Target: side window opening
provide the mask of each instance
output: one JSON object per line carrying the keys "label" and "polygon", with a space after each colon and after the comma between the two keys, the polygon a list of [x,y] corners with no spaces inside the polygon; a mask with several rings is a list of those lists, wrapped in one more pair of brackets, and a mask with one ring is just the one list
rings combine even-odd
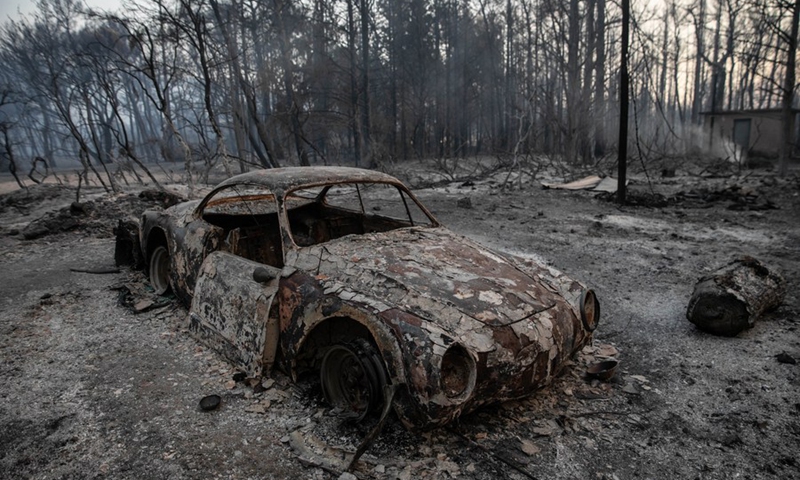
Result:
{"label": "side window opening", "polygon": [[283,268],[283,255],[279,222],[277,212],[277,204],[274,194],[263,189],[237,186],[218,192],[207,203],[201,214],[203,220],[211,224],[223,228],[225,232],[224,249],[235,255],[278,268]]}

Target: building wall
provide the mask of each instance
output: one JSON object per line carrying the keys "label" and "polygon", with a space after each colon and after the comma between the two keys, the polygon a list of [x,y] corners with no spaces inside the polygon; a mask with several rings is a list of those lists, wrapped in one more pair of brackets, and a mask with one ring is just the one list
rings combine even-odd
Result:
{"label": "building wall", "polygon": [[[723,138],[732,140],[734,132],[734,121],[739,120],[750,119],[749,155],[775,157],[779,155],[781,144],[781,113],[778,109],[766,111],[752,112],[728,112],[714,115],[714,132]],[[705,122],[709,127],[712,115],[708,113]],[[798,114],[794,114],[791,132],[795,131],[795,119]],[[792,138],[797,138],[795,133]]]}

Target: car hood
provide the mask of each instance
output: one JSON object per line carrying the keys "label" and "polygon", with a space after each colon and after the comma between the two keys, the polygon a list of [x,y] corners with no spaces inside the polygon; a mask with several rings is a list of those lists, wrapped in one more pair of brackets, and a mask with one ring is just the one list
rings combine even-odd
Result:
{"label": "car hood", "polygon": [[[466,316],[488,325],[499,326],[511,324],[525,320],[565,302],[554,287],[534,273],[525,273],[507,259],[475,243],[444,228],[407,228],[381,233],[348,236],[314,247],[304,255],[313,266],[319,279],[347,285],[347,289],[361,295],[368,295],[392,307],[397,307],[437,322],[463,322]],[[454,315],[453,308],[462,315]]]}

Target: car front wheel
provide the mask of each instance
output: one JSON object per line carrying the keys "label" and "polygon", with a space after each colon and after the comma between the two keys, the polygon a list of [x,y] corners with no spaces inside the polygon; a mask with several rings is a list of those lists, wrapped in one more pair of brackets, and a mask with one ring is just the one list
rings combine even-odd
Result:
{"label": "car front wheel", "polygon": [[384,396],[383,391],[388,382],[387,375],[380,355],[375,347],[367,340],[359,338],[350,342],[333,345],[324,356],[320,369],[323,394],[330,405],[339,411],[343,417],[361,420],[370,412],[383,406]]}
{"label": "car front wheel", "polygon": [[159,246],[153,250],[150,257],[149,266],[149,277],[151,285],[157,295],[163,295],[170,287],[169,281],[170,265],[170,260],[167,248],[163,246]]}

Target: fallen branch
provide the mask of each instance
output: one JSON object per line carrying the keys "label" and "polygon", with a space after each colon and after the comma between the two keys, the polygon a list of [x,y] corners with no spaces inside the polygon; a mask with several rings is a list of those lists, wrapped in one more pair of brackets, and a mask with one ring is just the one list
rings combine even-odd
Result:
{"label": "fallen branch", "polygon": [[98,274],[113,274],[120,273],[120,269],[113,267],[102,267],[100,268],[89,269],[77,268],[70,268],[70,271],[79,273]]}
{"label": "fallen branch", "polygon": [[652,412],[655,408],[649,408],[649,409],[638,411],[623,411],[603,410],[591,411],[575,413],[571,413],[566,417],[574,418],[591,416],[596,415],[622,415],[626,416],[631,415],[645,415]]}
{"label": "fallen branch", "polygon": [[[28,177],[37,184],[40,184],[46,179],[50,172],[49,166],[46,160],[42,157],[36,156],[32,163],[30,172],[28,173]],[[38,171],[36,166],[40,163],[44,165],[44,173]],[[42,179],[37,179],[34,175],[36,173],[42,175]]]}
{"label": "fallen branch", "polygon": [[305,466],[309,466],[315,468],[319,468],[334,476],[334,477],[339,478],[343,473],[343,472],[322,463],[300,456],[295,458],[297,458],[299,462]]}
{"label": "fallen branch", "polygon": [[379,421],[369,434],[364,439],[358,447],[355,453],[346,469],[347,471],[351,472],[360,458],[374,441],[375,439],[382,430],[392,406],[393,399],[398,386],[397,384],[384,385],[384,407]]}
{"label": "fallen branch", "polygon": [[470,446],[475,447],[485,452],[491,457],[504,463],[523,475],[533,480],[537,480],[537,477],[536,477],[521,466],[517,462],[499,455],[491,449],[478,443],[471,439],[470,439],[460,432],[449,426],[447,430],[455,435]]}

